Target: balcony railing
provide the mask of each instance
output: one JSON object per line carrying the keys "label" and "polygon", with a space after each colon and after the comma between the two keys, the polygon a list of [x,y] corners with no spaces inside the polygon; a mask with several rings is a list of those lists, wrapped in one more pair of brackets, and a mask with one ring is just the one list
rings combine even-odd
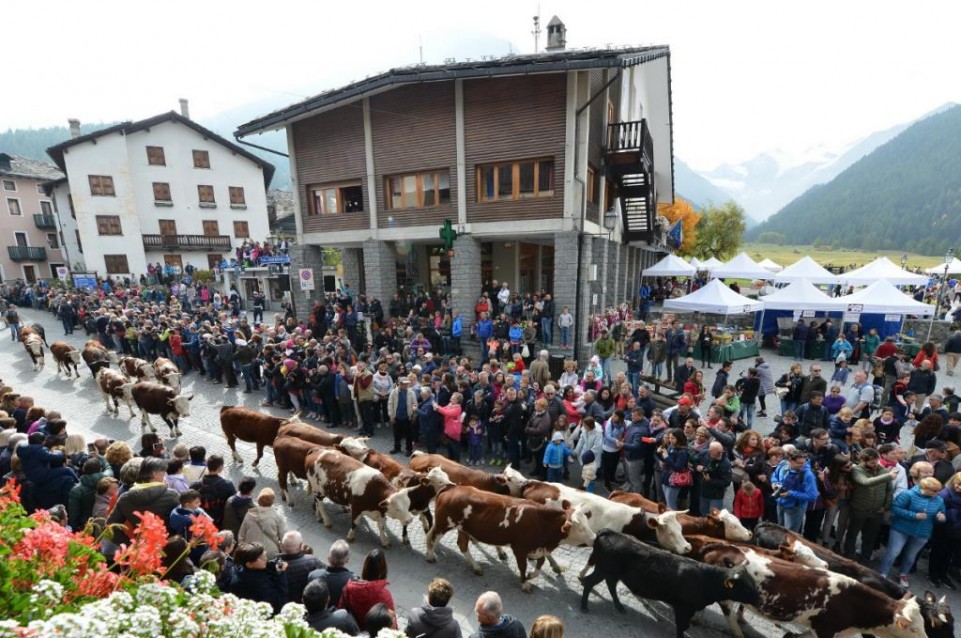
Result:
{"label": "balcony railing", "polygon": [[147,234],[142,236],[144,249],[169,249],[225,252],[231,250],[231,236],[219,235],[215,236],[201,235],[171,235]]}
{"label": "balcony railing", "polygon": [[35,226],[39,229],[57,229],[56,219],[53,215],[43,214],[35,214],[34,217]]}
{"label": "balcony railing", "polygon": [[47,261],[46,247],[16,246],[8,246],[8,250],[9,256],[12,261]]}
{"label": "balcony railing", "polygon": [[653,143],[646,120],[613,123],[608,125],[607,153],[640,152],[648,166],[653,165]]}

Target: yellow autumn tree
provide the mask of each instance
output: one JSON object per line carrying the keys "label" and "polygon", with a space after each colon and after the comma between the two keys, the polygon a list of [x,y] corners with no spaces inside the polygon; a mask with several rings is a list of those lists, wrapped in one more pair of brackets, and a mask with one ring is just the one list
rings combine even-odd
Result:
{"label": "yellow autumn tree", "polygon": [[696,243],[697,226],[701,218],[700,214],[694,210],[690,203],[675,196],[675,203],[671,205],[661,203],[658,208],[658,213],[668,219],[672,226],[680,219],[682,224],[682,246],[678,252],[683,255],[693,255]]}

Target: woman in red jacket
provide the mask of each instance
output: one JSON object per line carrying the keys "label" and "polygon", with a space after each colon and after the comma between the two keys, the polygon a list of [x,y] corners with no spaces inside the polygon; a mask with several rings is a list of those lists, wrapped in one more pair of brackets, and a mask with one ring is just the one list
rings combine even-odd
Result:
{"label": "woman in red jacket", "polygon": [[381,549],[375,549],[368,554],[364,562],[361,578],[348,581],[344,587],[338,604],[339,608],[347,610],[355,619],[361,630],[366,631],[366,618],[368,611],[378,603],[384,603],[391,611],[395,609],[392,596],[388,589],[386,556]]}
{"label": "woman in red jacket", "polygon": [[761,491],[750,481],[744,481],[736,494],[734,501],[734,514],[747,529],[752,531],[764,514],[764,497]]}
{"label": "woman in red jacket", "polygon": [[450,403],[446,406],[440,406],[435,402],[433,406],[434,410],[441,413],[444,417],[444,422],[443,429],[448,450],[448,456],[451,460],[460,462],[461,442],[463,431],[462,410],[463,395],[459,392],[454,392],[451,396]]}

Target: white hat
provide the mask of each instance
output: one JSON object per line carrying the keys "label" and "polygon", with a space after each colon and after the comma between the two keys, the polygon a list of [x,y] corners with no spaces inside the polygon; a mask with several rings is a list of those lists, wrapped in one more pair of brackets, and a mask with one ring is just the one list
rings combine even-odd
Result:
{"label": "white hat", "polygon": [[562,433],[558,431],[555,431],[552,436],[551,440],[554,442],[559,441],[563,441],[564,437]]}
{"label": "white hat", "polygon": [[235,345],[239,347],[245,346],[247,345],[247,341],[243,339],[235,339]]}

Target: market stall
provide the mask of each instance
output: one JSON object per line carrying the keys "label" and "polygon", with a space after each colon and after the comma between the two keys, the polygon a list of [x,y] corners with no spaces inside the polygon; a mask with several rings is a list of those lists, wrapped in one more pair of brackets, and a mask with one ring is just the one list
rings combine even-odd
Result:
{"label": "market stall", "polygon": [[[839,313],[843,312],[845,306],[836,299],[830,297],[804,278],[777,290],[774,294],[764,296],[759,299],[764,305],[758,329],[761,336],[778,335],[778,318],[791,317],[792,323],[802,318],[814,319],[820,315],[823,320],[830,312]],[[793,341],[790,337],[780,336],[778,340],[778,354],[783,355],[790,355],[794,353]]]}
{"label": "market stall", "polygon": [[727,262],[710,270],[710,276],[721,279],[725,278],[770,280],[774,278],[774,273],[758,264],[749,256],[743,252]]}
{"label": "market stall", "polygon": [[900,333],[903,322],[906,315],[921,316],[931,316],[934,312],[934,307],[917,301],[899,290],[891,281],[879,280],[852,294],[837,298],[836,301],[843,303],[844,323],[860,322],[865,332],[871,328],[876,328],[881,337]]}
{"label": "market stall", "polygon": [[690,277],[696,274],[697,268],[674,254],[668,254],[661,260],[652,266],[642,271],[642,277],[666,277],[679,276]]}
{"label": "market stall", "polygon": [[850,285],[860,286],[859,285],[867,286],[885,279],[890,284],[892,289],[896,286],[926,286],[930,279],[929,275],[912,273],[897,266],[886,257],[880,257],[864,266],[838,276],[840,282]]}
{"label": "market stall", "polygon": [[705,271],[709,272],[715,268],[719,267],[725,264],[719,260],[715,257],[710,257],[709,259],[700,262],[698,268],[699,271]]}
{"label": "market stall", "polygon": [[[750,314],[763,309],[763,305],[759,302],[740,295],[726,286],[718,279],[712,279],[707,285],[688,295],[675,299],[665,300],[664,309],[685,312],[709,313],[723,315],[725,319],[723,323],[715,328],[714,345],[712,352],[712,361],[716,362],[747,358],[758,354],[757,342],[753,338],[753,330],[749,329],[739,332],[725,325],[729,315]],[[696,343],[694,350],[695,359],[700,356],[700,343]]]}
{"label": "market stall", "polygon": [[774,278],[775,283],[789,283],[804,280],[813,284],[835,284],[839,282],[839,278],[816,262],[809,256],[805,256],[793,264],[785,268],[777,274]]}
{"label": "market stall", "polygon": [[925,270],[924,272],[930,275],[939,276],[939,277],[945,274],[946,271],[948,275],[957,274],[961,274],[961,260],[955,257],[950,262],[946,262]]}
{"label": "market stall", "polygon": [[773,272],[778,272],[783,271],[784,267],[778,264],[769,258],[766,258],[757,264],[764,268]]}

